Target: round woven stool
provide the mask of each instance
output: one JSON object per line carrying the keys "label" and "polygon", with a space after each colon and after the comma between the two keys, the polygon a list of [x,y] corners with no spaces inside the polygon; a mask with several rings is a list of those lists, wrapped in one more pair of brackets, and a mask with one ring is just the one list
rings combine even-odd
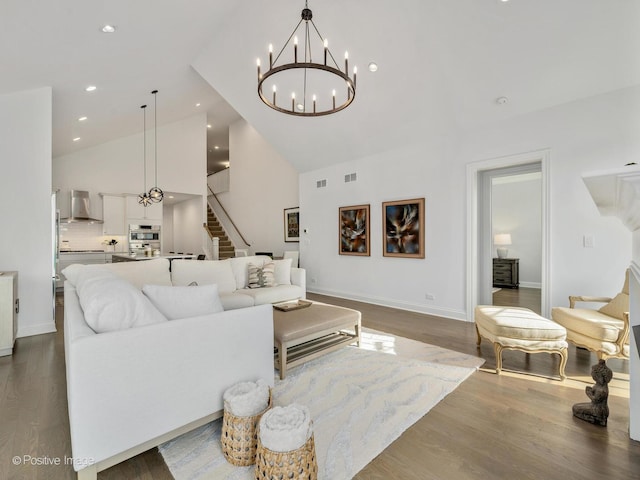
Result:
{"label": "round woven stool", "polygon": [[258,424],[263,414],[271,408],[272,404],[272,393],[270,388],[268,406],[264,410],[253,416],[242,417],[234,415],[225,408],[224,410],[221,437],[222,449],[225,459],[234,466],[249,466],[254,464],[256,460],[256,454],[258,446]]}
{"label": "round woven stool", "polygon": [[258,435],[258,442],[255,467],[255,480],[292,479],[317,480],[317,474],[318,470],[315,452],[315,446],[313,432],[310,437],[303,446],[295,450],[284,452],[276,452],[268,449],[263,446]]}

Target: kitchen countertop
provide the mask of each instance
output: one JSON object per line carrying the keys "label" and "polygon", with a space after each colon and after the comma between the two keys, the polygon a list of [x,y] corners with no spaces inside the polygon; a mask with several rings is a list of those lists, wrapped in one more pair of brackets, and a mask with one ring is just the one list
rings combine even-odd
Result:
{"label": "kitchen countertop", "polygon": [[131,261],[148,260],[160,258],[175,259],[197,258],[197,255],[173,254],[163,254],[159,255],[151,256],[140,255],[132,256],[125,252],[117,253],[119,252],[114,252],[112,255],[125,258]]}
{"label": "kitchen countertop", "polygon": [[127,253],[123,251],[118,252],[102,250],[60,250],[59,253],[62,254],[72,254],[93,253],[100,253],[115,254],[119,254],[126,255]]}

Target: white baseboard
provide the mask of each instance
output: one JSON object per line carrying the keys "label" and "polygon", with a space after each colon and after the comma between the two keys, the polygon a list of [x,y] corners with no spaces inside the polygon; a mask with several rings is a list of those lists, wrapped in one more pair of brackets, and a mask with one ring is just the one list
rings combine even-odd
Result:
{"label": "white baseboard", "polygon": [[37,335],[49,333],[53,333],[57,331],[56,326],[54,321],[24,327],[18,326],[17,338],[19,338]]}
{"label": "white baseboard", "polygon": [[519,285],[521,287],[528,288],[541,289],[541,283],[539,282],[520,282]]}
{"label": "white baseboard", "polygon": [[365,296],[348,292],[312,287],[307,286],[307,292],[330,296],[357,301],[404,310],[421,313],[462,321],[468,321],[466,311],[445,308],[433,307],[381,297]]}

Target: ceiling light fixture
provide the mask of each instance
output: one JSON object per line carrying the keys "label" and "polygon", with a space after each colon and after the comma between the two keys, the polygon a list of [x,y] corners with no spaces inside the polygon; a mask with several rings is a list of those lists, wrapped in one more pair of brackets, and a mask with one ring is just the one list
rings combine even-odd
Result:
{"label": "ceiling light fixture", "polygon": [[87,117],[85,116],[81,116],[83,117],[79,117],[78,120],[79,122],[83,122],[87,120]]}
{"label": "ceiling light fixture", "polygon": [[196,107],[200,107],[202,105],[200,103],[196,103],[195,105]]}
{"label": "ceiling light fixture", "polygon": [[368,68],[370,72],[375,72],[378,70],[378,66],[375,62],[371,62],[368,64]]}
{"label": "ceiling light fixture", "polygon": [[508,98],[503,96],[502,97],[498,97],[496,100],[496,103],[500,105],[504,105],[508,103]]}
{"label": "ceiling light fixture", "polygon": [[207,124],[207,128],[210,129],[212,128],[212,125],[211,124]]}
{"label": "ceiling light fixture", "polygon": [[77,142],[82,138],[78,137],[74,137],[76,138],[73,138],[73,142]]}
{"label": "ceiling light fixture", "polygon": [[104,33],[114,33],[116,29],[114,26],[107,24],[101,28],[101,31]]}
{"label": "ceiling light fixture", "polygon": [[[345,51],[344,64],[344,71],[341,70],[328,47],[328,40],[322,36],[312,18],[312,13],[305,0],[305,7],[302,11],[300,20],[274,60],[273,45],[269,45],[269,54],[268,71],[261,73],[261,59],[257,58],[258,94],[261,100],[269,107],[280,112],[296,116],[321,116],[338,112],[349,106],[355,98],[357,68],[353,67],[353,77],[349,77],[349,54]],[[277,89],[292,91],[290,106],[277,106]],[[277,65],[278,61],[289,44],[293,42],[293,62]],[[303,41],[301,47],[304,51],[301,62],[298,57],[298,38],[296,34],[300,28]],[[314,51],[311,40],[316,34],[319,40]],[[314,55],[324,59],[322,63],[312,61]],[[300,91],[300,95],[296,97],[296,88]],[[311,92],[316,92],[309,98]],[[270,91],[270,95],[263,92]],[[340,93],[336,99],[336,92]],[[278,78],[278,87],[275,85]],[[326,95],[331,92],[331,96]]]}
{"label": "ceiling light fixture", "polygon": [[214,147],[215,150],[218,150],[219,148],[218,144],[217,146],[216,144]]}
{"label": "ceiling light fixture", "polygon": [[92,92],[96,90],[97,88],[96,86],[92,85],[85,87],[85,91],[90,92]]}
{"label": "ceiling light fixture", "polygon": [[155,182],[154,187],[150,189],[148,195],[153,203],[158,203],[163,200],[164,194],[162,190],[158,186],[157,175],[158,171],[157,162],[157,97],[158,89],[151,92],[154,96],[154,149],[155,171]]}
{"label": "ceiling light fixture", "polygon": [[140,107],[143,111],[143,161],[144,175],[143,173],[144,181],[144,192],[138,195],[138,203],[146,207],[151,204],[151,200],[147,192],[146,187],[147,182],[146,181],[146,109],[147,105],[143,105]]}

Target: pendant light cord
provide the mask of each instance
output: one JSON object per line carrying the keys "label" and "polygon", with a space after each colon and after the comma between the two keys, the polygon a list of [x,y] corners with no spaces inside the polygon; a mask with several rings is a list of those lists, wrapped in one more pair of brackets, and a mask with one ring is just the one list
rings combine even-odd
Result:
{"label": "pendant light cord", "polygon": [[157,168],[157,97],[158,89],[151,92],[154,96],[154,148],[155,170],[155,182],[154,187],[158,187],[157,173],[158,169]]}
{"label": "pendant light cord", "polygon": [[147,105],[140,106],[143,110],[143,165],[144,173],[143,171],[144,185],[144,190],[146,193],[146,184],[147,186],[146,179],[146,109]]}

